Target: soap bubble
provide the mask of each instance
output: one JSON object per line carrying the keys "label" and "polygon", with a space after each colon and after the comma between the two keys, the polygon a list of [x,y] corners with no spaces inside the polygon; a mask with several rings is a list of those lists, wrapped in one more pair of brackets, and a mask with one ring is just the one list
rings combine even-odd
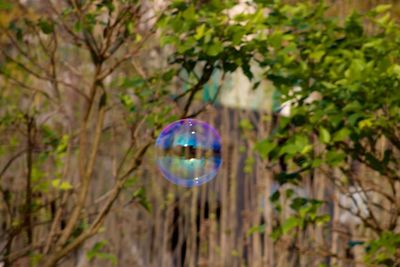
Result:
{"label": "soap bubble", "polygon": [[206,183],[215,177],[222,163],[221,154],[221,138],[215,129],[206,123],[195,119],[183,119],[170,124],[163,129],[156,141],[157,159],[157,163],[160,170],[164,177],[170,181],[176,184],[188,187],[197,186]]}

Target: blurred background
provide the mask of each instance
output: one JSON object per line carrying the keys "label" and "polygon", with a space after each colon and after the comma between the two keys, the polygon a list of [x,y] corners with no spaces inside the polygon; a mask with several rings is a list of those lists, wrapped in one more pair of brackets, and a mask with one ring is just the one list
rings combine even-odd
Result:
{"label": "blurred background", "polygon": [[[375,235],[356,214],[368,216],[370,212],[364,200],[365,192],[349,185],[344,192],[335,186],[335,179],[341,175],[336,168],[319,169],[305,175],[296,183],[279,184],[275,175],[287,167],[282,161],[271,170],[268,157],[261,157],[256,148],[259,142],[274,133],[282,117],[290,117],[291,104],[280,98],[280,93],[257,65],[248,66],[255,77],[250,81],[241,68],[227,73],[217,68],[204,77],[208,66],[200,64],[190,69],[170,66],[182,64],[178,57],[171,61],[175,49],[173,44],[161,45],[166,41],[156,22],[171,2],[167,1],[74,1],[30,0],[10,1],[0,0],[1,47],[0,66],[0,266],[115,266],[208,266],[212,267],[311,266],[365,266],[365,247],[359,246]],[[165,125],[180,118],[192,116],[207,122],[218,130],[222,139],[222,166],[214,180],[198,187],[186,188],[172,184],[162,176],[155,162],[154,139]],[[293,214],[288,194],[323,201],[320,212],[329,215],[323,225],[313,225],[295,235],[275,239],[270,235]],[[392,4],[390,12],[397,20],[400,9],[400,1],[324,1],[328,7],[327,16],[337,16],[339,22],[354,11],[365,12],[380,4]],[[379,184],[379,173],[349,159],[348,163],[359,179],[375,177]],[[253,12],[247,1],[236,1],[230,11],[236,14]],[[391,217],[384,212],[376,219],[381,222],[390,221]],[[366,23],[365,30],[374,32],[374,26]],[[282,192],[279,200],[271,201],[278,191]],[[398,253],[400,243],[396,240],[393,250]],[[297,4],[303,1],[282,1],[288,4]],[[388,266],[399,266],[394,260]],[[58,259],[46,261],[54,256]]]}

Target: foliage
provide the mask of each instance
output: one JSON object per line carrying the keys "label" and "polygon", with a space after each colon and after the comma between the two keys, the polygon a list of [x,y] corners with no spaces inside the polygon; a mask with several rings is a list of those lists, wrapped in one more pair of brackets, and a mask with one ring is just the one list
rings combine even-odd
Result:
{"label": "foliage", "polygon": [[[290,117],[281,120],[275,133],[259,144],[261,155],[277,161],[281,158],[292,168],[290,172],[279,173],[277,178],[281,184],[293,182],[302,178],[301,174],[319,167],[330,166],[339,168],[348,178],[350,183],[357,183],[352,174],[352,167],[348,164],[349,160],[355,160],[376,171],[391,184],[399,179],[398,171],[400,163],[396,154],[399,150],[399,113],[400,103],[398,65],[400,55],[397,48],[400,40],[400,32],[396,23],[388,14],[380,14],[386,9],[380,6],[364,15],[354,13],[348,17],[343,25],[332,19],[324,16],[325,7],[321,4],[313,8],[304,4],[293,7],[285,6],[273,13],[276,20],[271,17],[270,25],[273,30],[267,43],[271,46],[271,53],[265,53],[259,64],[270,67],[265,73],[281,93],[283,101],[292,101]],[[390,243],[385,243],[390,249],[384,251],[386,258],[395,258],[397,245]],[[374,222],[370,225],[380,236],[383,226],[372,218],[366,219]],[[369,264],[384,263],[382,259],[372,256],[377,254],[369,250]],[[375,25],[374,33],[366,33],[363,26],[366,20]],[[385,137],[391,145],[385,147],[383,153],[377,150],[377,146]],[[292,217],[285,222],[284,227],[289,223],[289,229],[300,224]],[[273,140],[280,140],[280,146]],[[293,90],[297,85],[301,90]],[[393,261],[386,265],[392,266]]]}
{"label": "foliage", "polygon": [[321,225],[326,223],[330,221],[330,215],[319,215],[318,210],[324,202],[314,199],[310,199],[297,197],[293,197],[291,205],[291,209],[295,212],[295,214],[286,219],[283,224],[275,228],[270,237],[276,240],[290,233],[294,230],[305,230],[308,225],[312,224]]}
{"label": "foliage", "polygon": [[[378,141],[383,136],[390,140],[394,147],[398,147],[399,96],[398,89],[399,77],[396,69],[399,56],[398,46],[400,37],[396,22],[385,15],[383,17],[377,12],[385,9],[378,7],[363,16],[355,13],[348,17],[343,27],[333,19],[324,16],[325,6],[312,7],[300,5],[295,7],[284,6],[276,14],[280,19],[276,27],[272,22],[273,29],[272,38],[278,38],[279,42],[272,41],[271,46],[274,52],[266,54],[260,64],[271,67],[265,74],[282,93],[282,99],[293,101],[290,117],[281,120],[278,128],[272,139],[286,139],[281,146],[270,147],[269,156],[273,158],[284,157],[302,169],[320,166],[323,162],[331,166],[341,166],[349,157],[358,160],[391,179],[398,179],[395,168],[398,161],[393,155],[393,149],[386,150],[383,157],[378,158],[375,149]],[[316,135],[325,149],[319,154],[313,149],[306,149],[312,140],[304,137]],[[376,33],[368,34],[364,32],[363,25],[365,19],[376,25]],[[300,86],[301,90],[293,92],[294,86]],[[309,98],[316,92],[318,96],[315,100]],[[300,162],[295,159],[302,158]]]}
{"label": "foliage", "polygon": [[133,194],[133,199],[137,199],[139,204],[148,211],[151,212],[152,208],[151,204],[147,198],[146,197],[146,193],[144,189],[145,188],[138,188]]}
{"label": "foliage", "polygon": [[[263,159],[268,159],[276,173],[275,179],[282,185],[296,182],[317,169],[338,168],[346,179],[338,183],[362,185],[354,176],[349,162],[356,161],[379,174],[390,187],[390,195],[380,194],[395,206],[396,189],[394,185],[399,179],[400,164],[398,155],[400,148],[400,66],[400,32],[398,23],[389,15],[390,5],[381,5],[363,14],[354,12],[342,20],[325,15],[328,7],[321,2],[313,3],[284,4],[280,1],[256,1],[244,4],[251,8],[251,12],[231,15],[233,1],[215,1],[205,4],[201,1],[189,1],[177,0],[172,3],[168,14],[160,22],[169,34],[163,37],[163,43],[175,46],[174,62],[179,63],[191,71],[198,61],[206,61],[227,73],[240,68],[249,79],[253,78],[250,64],[258,64],[263,70],[266,78],[272,81],[281,96],[281,102],[291,103],[290,117],[280,117],[279,123],[271,135],[259,141],[255,148]],[[302,229],[308,223],[326,224],[330,217],[318,214],[319,201],[292,196],[292,209],[296,212],[273,233],[275,238],[288,233],[293,229]],[[392,214],[392,225],[383,226],[371,211],[369,218],[362,218],[364,223],[385,241],[384,228],[395,229],[398,213]],[[397,246],[392,242],[386,242],[390,249],[385,250],[385,258],[393,258]],[[371,264],[384,261],[374,257],[371,251],[367,261]],[[376,192],[386,191],[375,180]],[[378,145],[387,140],[383,150],[378,150]],[[278,170],[276,164],[286,164],[284,169]],[[246,122],[241,122],[241,128],[247,128]],[[250,232],[258,231],[258,228],[252,228]],[[371,241],[373,245],[380,241]],[[370,205],[375,205],[368,199]]]}
{"label": "foliage", "polygon": [[395,266],[397,263],[400,255],[398,249],[400,245],[400,236],[398,233],[388,232],[383,232],[378,239],[371,241],[367,249],[368,252],[366,258],[366,262],[372,264],[379,264],[387,266]]}
{"label": "foliage", "polygon": [[104,260],[112,261],[110,262],[114,265],[117,265],[117,259],[115,255],[105,252],[103,250],[106,246],[109,243],[106,241],[101,241],[96,243],[95,243],[92,248],[88,251],[86,255],[89,261],[91,261],[96,258]]}

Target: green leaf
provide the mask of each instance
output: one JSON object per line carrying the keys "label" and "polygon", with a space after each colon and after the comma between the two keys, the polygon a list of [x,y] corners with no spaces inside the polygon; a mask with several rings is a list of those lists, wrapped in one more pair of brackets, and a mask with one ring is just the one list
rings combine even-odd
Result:
{"label": "green leaf", "polygon": [[349,68],[345,73],[345,76],[349,79],[354,80],[358,80],[362,78],[363,78],[363,71],[365,68],[365,63],[363,60],[359,59],[353,59]]}
{"label": "green leaf", "polygon": [[137,177],[130,177],[132,178],[128,178],[124,183],[124,188],[129,188],[133,186],[137,183],[138,180]]}
{"label": "green leaf", "polygon": [[293,199],[291,205],[290,204],[291,209],[295,210],[293,211],[298,211],[308,203],[308,200],[305,198],[297,197]]}
{"label": "green leaf", "polygon": [[53,22],[50,21],[46,19],[42,18],[41,18],[38,23],[38,25],[42,31],[42,32],[46,34],[50,34],[54,32],[54,26]]}
{"label": "green leaf", "polygon": [[363,49],[369,48],[373,48],[379,51],[380,50],[384,47],[382,47],[384,44],[384,40],[382,39],[375,39],[377,40],[373,40],[368,42],[363,45]]}
{"label": "green leaf", "polygon": [[12,3],[8,1],[4,0],[0,0],[0,10],[11,11],[13,7]]}
{"label": "green leaf", "polygon": [[179,38],[176,36],[170,36],[166,35],[168,36],[161,36],[160,38],[160,42],[161,46],[164,46],[170,44],[174,44],[179,42]]}
{"label": "green leaf", "polygon": [[68,190],[72,189],[73,187],[70,183],[66,182],[62,182],[60,186],[60,189],[65,191]]}
{"label": "green leaf", "polygon": [[323,160],[320,158],[316,158],[316,159],[312,161],[312,165],[311,166],[312,168],[316,168],[320,167],[323,163]]}
{"label": "green leaf", "polygon": [[207,45],[206,51],[207,55],[212,56],[216,56],[223,51],[223,48],[222,43],[221,43],[218,41],[213,41],[208,47]]}
{"label": "green leaf", "polygon": [[190,51],[195,47],[196,43],[196,39],[193,37],[189,37],[189,38],[184,41],[186,42],[181,42],[181,43],[177,45],[177,50],[178,52],[183,54],[188,51]]}
{"label": "green leaf", "polygon": [[251,82],[254,76],[251,70],[251,67],[249,63],[248,62],[244,62],[241,66],[243,72],[247,78],[248,78]]}
{"label": "green leaf", "polygon": [[333,151],[328,151],[326,155],[326,159],[327,163],[333,166],[337,166],[343,162],[346,158],[346,154],[343,151],[339,150],[331,150]]}
{"label": "green leaf", "polygon": [[357,101],[352,101],[346,105],[343,109],[344,112],[357,111],[361,110],[362,109],[362,105]]}
{"label": "green leaf", "polygon": [[346,140],[349,136],[351,132],[350,131],[348,128],[343,128],[341,129],[337,132],[335,133],[333,138],[333,142],[341,142]]}
{"label": "green leaf", "polygon": [[67,149],[69,141],[69,136],[67,135],[63,135],[55,151],[56,154],[60,154],[64,153]]}
{"label": "green leaf", "polygon": [[290,188],[285,191],[285,195],[287,199],[291,199],[292,197],[295,193],[295,191],[291,188]]}
{"label": "green leaf", "polygon": [[369,128],[373,125],[372,120],[371,118],[367,118],[369,119],[360,120],[362,121],[358,122],[358,126],[360,129]]}
{"label": "green leaf", "polygon": [[73,8],[69,7],[64,9],[63,8],[62,15],[62,16],[66,17],[67,16],[73,12]]}
{"label": "green leaf", "polygon": [[87,253],[87,257],[90,262],[101,250],[101,249],[105,247],[108,243],[107,241],[103,240],[104,241],[96,242],[93,246]]}
{"label": "green leaf", "polygon": [[86,257],[87,257],[89,261],[91,261],[95,258],[103,259],[111,261],[113,265],[116,265],[117,264],[117,260],[116,256],[109,253],[104,252],[103,250],[108,243],[106,240],[104,240],[94,244],[92,248],[86,253]]}
{"label": "green leaf", "polygon": [[128,21],[130,22],[127,22],[125,26],[126,32],[126,33],[130,35],[134,33],[135,32],[134,23],[132,21]]}
{"label": "green leaf", "polygon": [[63,191],[71,190],[73,187],[70,183],[65,181],[63,182],[62,183],[61,179],[53,179],[51,183],[54,188],[59,189]]}
{"label": "green leaf", "polygon": [[266,228],[265,224],[261,224],[263,225],[256,225],[252,227],[247,231],[246,235],[247,237],[250,236],[255,233],[264,233]]}
{"label": "green leaf", "polygon": [[264,140],[258,142],[255,146],[255,151],[258,152],[261,157],[261,158],[266,159],[271,151],[275,148],[276,144],[272,142],[268,139],[264,139]]}
{"label": "green leaf", "polygon": [[110,11],[108,12],[113,12],[115,9],[115,5],[114,5],[112,0],[103,0],[98,4],[96,5],[98,9],[103,8],[101,7],[105,7]]}
{"label": "green leaf", "polygon": [[280,31],[276,31],[272,33],[268,38],[268,42],[275,48],[277,48],[281,46],[282,38],[282,33]]}
{"label": "green leaf", "polygon": [[271,202],[277,202],[279,200],[280,196],[280,191],[278,190],[274,192],[269,198]]}
{"label": "green leaf", "polygon": [[320,127],[319,132],[319,137],[322,143],[328,144],[330,142],[331,138],[331,136],[329,132],[326,128],[322,127]]}
{"label": "green leaf", "polygon": [[389,21],[391,18],[391,17],[390,13],[387,13],[380,18],[376,20],[378,24],[380,24],[382,26],[386,26],[386,25]]}
{"label": "green leaf", "polygon": [[249,131],[253,130],[253,126],[251,122],[249,121],[251,120],[245,119],[241,119],[239,125],[240,129],[244,131]]}
{"label": "green leaf", "polygon": [[73,27],[74,31],[77,32],[81,32],[83,28],[83,25],[81,21],[79,20],[77,21],[76,21]]}
{"label": "green leaf", "polygon": [[298,133],[295,137],[295,144],[299,149],[299,151],[302,151],[304,147],[306,147],[309,143],[309,138],[307,136],[299,134]]}
{"label": "green leaf", "polygon": [[138,43],[142,41],[143,37],[141,34],[137,33],[135,35],[135,42]]}
{"label": "green leaf", "polygon": [[300,177],[299,173],[297,172],[293,172],[289,173],[285,172],[282,172],[278,174],[273,178],[276,180],[282,185],[283,184],[295,181],[299,179]]}
{"label": "green leaf", "polygon": [[39,264],[43,257],[43,254],[32,252],[31,252],[29,256],[30,260],[30,264],[32,264],[29,266],[36,267],[41,267],[37,264]]}
{"label": "green leaf", "polygon": [[363,26],[360,18],[361,18],[360,14],[356,13],[358,12],[353,12],[347,19],[345,25],[345,29],[348,34],[348,35],[352,36],[357,37],[361,36],[363,33]]}
{"label": "green leaf", "polygon": [[390,10],[392,7],[392,5],[390,4],[382,4],[377,6],[372,10],[378,13],[383,13]]}
{"label": "green leaf", "polygon": [[324,56],[326,52],[324,51],[315,51],[310,54],[310,58],[314,60],[316,63],[320,62],[322,57]]}
{"label": "green leaf", "polygon": [[311,148],[309,142],[308,136],[298,133],[293,137],[295,138],[290,139],[280,148],[279,155],[283,155],[286,154],[291,157],[299,153],[301,154],[305,154],[309,152]]}
{"label": "green leaf", "polygon": [[282,235],[282,229],[279,227],[278,227],[274,229],[270,235],[271,239],[275,241],[279,239]]}
{"label": "green leaf", "polygon": [[351,115],[348,118],[349,124],[353,126],[357,125],[356,124],[359,120],[359,119],[363,117],[363,114],[359,113],[355,113]]}
{"label": "green leaf", "polygon": [[255,163],[255,161],[254,157],[250,156],[248,157],[247,157],[244,164],[244,168],[243,169],[244,173],[249,174],[253,172],[253,168]]}
{"label": "green leaf", "polygon": [[91,32],[93,31],[94,27],[97,23],[97,18],[98,14],[92,12],[88,12],[84,17],[84,24],[85,30],[87,30]]}
{"label": "green leaf", "polygon": [[317,216],[315,220],[316,224],[319,225],[324,225],[330,222],[331,218],[329,215],[320,215],[322,216]]}
{"label": "green leaf", "polygon": [[205,23],[204,25],[203,23],[202,25],[196,28],[196,32],[195,37],[196,40],[200,40],[204,35],[206,27]]}
{"label": "green leaf", "polygon": [[121,85],[122,88],[134,88],[143,86],[146,82],[147,81],[143,78],[139,76],[132,76],[134,77],[124,79]]}
{"label": "green leaf", "polygon": [[174,69],[170,69],[172,70],[169,70],[163,73],[162,75],[162,79],[167,82],[170,82],[176,74],[176,70]]}
{"label": "green leaf", "polygon": [[132,196],[133,199],[137,199],[140,205],[144,208],[149,212],[151,212],[152,208],[152,206],[148,199],[147,200],[145,189],[142,187],[141,187],[134,192]]}
{"label": "green leaf", "polygon": [[286,234],[294,228],[298,227],[300,224],[300,222],[298,218],[294,217],[290,217],[283,223],[282,228],[282,233],[285,234]]}
{"label": "green leaf", "polygon": [[194,5],[190,5],[189,8],[188,8],[182,13],[182,17],[185,19],[190,21],[191,20],[195,19],[196,15],[196,11]]}
{"label": "green leaf", "polygon": [[392,74],[399,79],[400,79],[400,65],[398,64],[394,64],[390,67],[389,72],[391,74]]}

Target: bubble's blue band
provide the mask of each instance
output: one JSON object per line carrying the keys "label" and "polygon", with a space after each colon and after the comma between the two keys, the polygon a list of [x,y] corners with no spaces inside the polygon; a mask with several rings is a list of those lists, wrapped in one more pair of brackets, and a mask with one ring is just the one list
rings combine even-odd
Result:
{"label": "bubble's blue band", "polygon": [[191,136],[182,136],[175,141],[182,146],[185,145],[196,146],[204,148],[209,148],[215,151],[220,151],[221,147],[221,138],[217,131],[212,127],[206,123],[202,121],[194,119],[183,119],[178,121],[177,121],[170,124],[165,127],[159,136],[156,141],[156,145],[164,149],[170,148],[173,144],[173,132],[179,129],[183,125],[188,125],[190,128],[191,124],[202,127],[206,133],[211,133],[213,139],[206,140],[209,142],[200,143],[195,135]]}

